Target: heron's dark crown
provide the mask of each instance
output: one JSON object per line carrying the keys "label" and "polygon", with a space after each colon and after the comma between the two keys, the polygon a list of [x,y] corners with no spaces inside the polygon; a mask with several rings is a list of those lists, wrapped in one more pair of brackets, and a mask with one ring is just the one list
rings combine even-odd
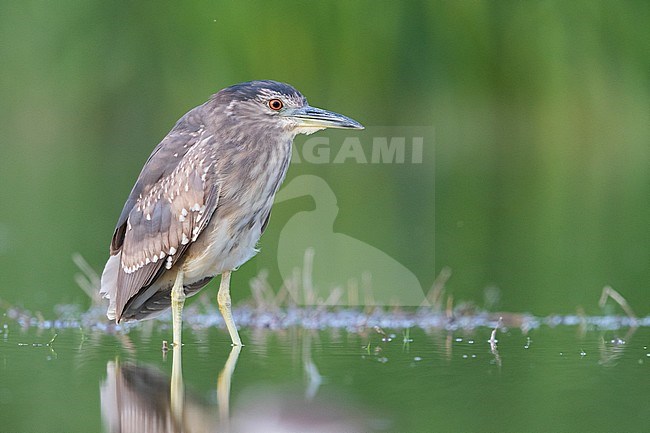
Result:
{"label": "heron's dark crown", "polygon": [[305,105],[307,99],[295,88],[288,84],[270,80],[260,80],[241,83],[228,87],[219,92],[214,96],[225,96],[232,100],[237,100],[244,101],[276,96],[283,96],[289,100],[298,101]]}

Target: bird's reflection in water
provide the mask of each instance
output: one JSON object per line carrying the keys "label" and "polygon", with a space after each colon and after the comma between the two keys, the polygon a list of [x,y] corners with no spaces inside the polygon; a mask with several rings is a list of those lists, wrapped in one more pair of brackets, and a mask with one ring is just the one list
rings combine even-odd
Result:
{"label": "bird's reflection in water", "polygon": [[302,432],[376,431],[376,423],[364,416],[362,411],[338,398],[315,398],[321,384],[321,376],[311,356],[311,335],[303,335],[302,347],[303,353],[302,360],[306,381],[306,389],[301,392],[287,392],[286,387],[249,387],[240,393],[231,415],[230,392],[232,379],[241,350],[239,346],[233,347],[225,364],[217,376],[217,407],[207,400],[185,390],[182,373],[181,348],[174,346],[171,378],[154,367],[116,361],[108,362],[106,379],[100,388],[102,415],[108,433],[216,432]]}
{"label": "bird's reflection in water", "polygon": [[206,401],[191,393],[186,394],[182,374],[181,348],[177,346],[173,348],[172,373],[171,378],[154,367],[116,361],[109,361],[107,367],[107,378],[100,388],[102,414],[107,431],[124,433],[203,432],[228,431],[228,415],[230,383],[241,347],[233,347],[225,366],[218,377],[217,391],[219,402],[219,412]]}

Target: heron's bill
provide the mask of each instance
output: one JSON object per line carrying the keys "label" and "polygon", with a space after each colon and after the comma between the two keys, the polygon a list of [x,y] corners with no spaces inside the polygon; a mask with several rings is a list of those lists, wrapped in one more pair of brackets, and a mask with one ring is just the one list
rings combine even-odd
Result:
{"label": "heron's bill", "polygon": [[283,115],[291,118],[297,121],[296,128],[314,128],[314,130],[327,128],[348,129],[364,129],[363,125],[352,119],[341,114],[310,106],[306,106],[297,109],[287,110]]}

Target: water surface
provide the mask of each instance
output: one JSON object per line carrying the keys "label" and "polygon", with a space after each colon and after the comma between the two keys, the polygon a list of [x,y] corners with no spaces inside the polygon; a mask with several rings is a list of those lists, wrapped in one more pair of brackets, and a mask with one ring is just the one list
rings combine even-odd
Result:
{"label": "water surface", "polygon": [[231,352],[227,332],[216,328],[185,330],[182,352],[162,351],[162,341],[170,339],[170,331],[146,323],[126,332],[107,333],[97,330],[23,328],[5,316],[0,341],[0,408],[3,432],[180,431],[349,431],[451,432],[596,431],[646,431],[650,413],[647,395],[650,383],[650,332],[649,328],[602,330],[573,326],[540,326],[525,333],[518,329],[502,329],[496,332],[496,344],[490,344],[492,330],[487,327],[463,330],[366,328],[351,332],[340,329],[312,330],[296,327],[280,330],[244,329],[240,332],[246,347]]}

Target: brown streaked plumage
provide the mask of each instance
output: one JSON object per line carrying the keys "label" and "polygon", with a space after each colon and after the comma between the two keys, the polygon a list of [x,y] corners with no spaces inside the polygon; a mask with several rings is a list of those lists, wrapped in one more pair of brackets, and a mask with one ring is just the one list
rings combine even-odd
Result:
{"label": "brown streaked plumage", "polygon": [[110,257],[102,275],[100,293],[110,300],[107,316],[117,321],[142,319],[154,316],[172,306],[174,313],[174,343],[180,343],[180,322],[184,298],[196,293],[216,275],[223,274],[218,299],[220,308],[234,344],[241,344],[230,310],[229,282],[230,272],[251,258],[256,252],[255,247],[268,222],[274,197],[286,173],[290,161],[292,140],[299,133],[311,133],[327,127],[361,129],[361,124],[344,116],[309,106],[305,98],[291,86],[273,81],[253,81],[232,86],[222,90],[183,116],[154,150],[144,166],[125,204],[117,224],[110,247]]}

